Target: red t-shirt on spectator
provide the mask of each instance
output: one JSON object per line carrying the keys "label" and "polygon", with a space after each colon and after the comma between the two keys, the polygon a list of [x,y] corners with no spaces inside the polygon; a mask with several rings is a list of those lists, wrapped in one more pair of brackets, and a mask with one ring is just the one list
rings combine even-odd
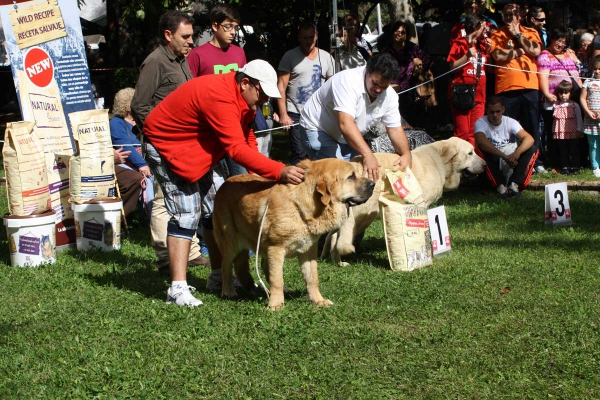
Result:
{"label": "red t-shirt on spectator", "polygon": [[[462,68],[454,72],[453,83],[464,84],[473,84],[477,81],[475,102],[485,102],[485,97],[486,83],[485,66],[482,65],[479,80],[476,79],[477,69],[476,63],[477,61],[477,57],[471,57],[469,62],[463,65]],[[450,50],[447,59],[447,63],[455,62],[467,54],[471,46],[463,36],[455,39],[451,44]],[[478,50],[482,53],[481,58],[484,65],[487,61],[485,51],[481,46],[477,46]],[[449,97],[452,91],[451,84],[449,87]]]}

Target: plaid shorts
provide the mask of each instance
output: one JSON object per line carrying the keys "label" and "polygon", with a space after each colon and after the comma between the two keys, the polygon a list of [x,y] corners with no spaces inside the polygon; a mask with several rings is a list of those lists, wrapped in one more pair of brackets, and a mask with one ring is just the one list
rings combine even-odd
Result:
{"label": "plaid shorts", "polygon": [[155,178],[161,187],[164,195],[165,207],[172,220],[176,222],[180,228],[196,230],[203,214],[208,214],[213,211],[204,208],[203,200],[212,185],[212,172],[206,174],[196,182],[190,183],[172,172],[169,166],[151,143],[146,140],[143,145],[144,151],[144,157]]}

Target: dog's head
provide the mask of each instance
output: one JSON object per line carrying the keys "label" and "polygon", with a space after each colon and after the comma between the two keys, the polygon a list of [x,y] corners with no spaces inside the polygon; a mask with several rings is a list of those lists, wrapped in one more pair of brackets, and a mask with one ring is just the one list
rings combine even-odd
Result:
{"label": "dog's head", "polygon": [[445,189],[455,189],[459,185],[461,176],[471,176],[479,174],[484,171],[485,161],[475,153],[474,147],[468,142],[457,137],[453,137],[441,142],[442,147],[441,156],[448,172],[446,175]]}
{"label": "dog's head", "polygon": [[365,203],[372,195],[375,184],[374,182],[357,174],[352,164],[346,161],[337,159],[324,159],[311,162],[307,160],[301,162],[297,165],[306,170],[305,182],[310,185],[314,185],[315,189],[315,195],[319,201],[325,206],[338,203],[342,203],[353,206]]}

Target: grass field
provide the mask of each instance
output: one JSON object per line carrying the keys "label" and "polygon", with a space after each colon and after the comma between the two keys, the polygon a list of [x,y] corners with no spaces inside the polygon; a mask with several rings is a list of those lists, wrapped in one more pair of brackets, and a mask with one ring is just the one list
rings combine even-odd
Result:
{"label": "grass field", "polygon": [[[196,309],[180,308],[163,303],[169,282],[155,271],[147,227],[133,226],[120,251],[106,254],[64,251],[54,265],[27,269],[10,267],[4,232],[0,250],[0,399],[132,398],[147,399],[263,399],[397,399],[600,398],[600,298],[599,249],[600,200],[595,194],[570,193],[574,225],[564,228],[543,226],[544,192],[525,192],[521,198],[504,201],[478,187],[466,187],[443,196],[454,250],[425,269],[407,273],[389,271],[380,222],[368,229],[361,254],[345,258],[353,265],[342,269],[325,260],[320,262],[321,291],[336,304],[327,310],[310,305],[296,260],[286,261],[285,282],[293,291],[281,313],[266,311],[266,297],[226,300],[203,290],[209,270],[203,267],[190,268],[189,283],[196,287],[206,306]],[[7,208],[3,192],[0,207]]]}
{"label": "grass field", "polygon": [[[345,258],[352,266],[343,268],[321,260],[319,269],[322,293],[336,304],[327,310],[310,305],[296,260],[286,261],[284,279],[292,291],[283,310],[274,314],[266,310],[266,297],[226,300],[204,289],[209,270],[199,266],[189,270],[189,280],[206,306],[194,310],[164,304],[168,280],[156,272],[147,228],[134,221],[120,252],[98,253],[61,252],[53,265],[29,269],[11,267],[4,228],[0,230],[0,399],[134,398],[139,399],[263,399],[477,399],[600,398],[600,274],[599,251],[600,199],[597,193],[569,193],[574,224],[564,228],[544,226],[544,192],[526,191],[521,198],[502,202],[492,191],[473,185],[445,194],[437,205],[445,205],[454,251],[426,268],[409,273],[390,272],[380,221],[370,227],[363,242],[363,253]],[[286,136],[276,135],[274,158],[287,159]],[[594,180],[590,170],[578,177],[533,177],[555,181],[582,179]],[[0,186],[0,210],[7,211],[5,188]]]}

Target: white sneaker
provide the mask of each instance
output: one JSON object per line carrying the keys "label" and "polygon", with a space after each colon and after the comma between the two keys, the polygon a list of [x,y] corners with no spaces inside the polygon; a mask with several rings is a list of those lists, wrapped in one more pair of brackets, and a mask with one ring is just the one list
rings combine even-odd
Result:
{"label": "white sneaker", "polygon": [[540,174],[546,174],[549,172],[541,165],[534,167],[535,173]]}
{"label": "white sneaker", "polygon": [[508,192],[508,196],[511,197],[516,197],[520,196],[519,187],[515,182],[511,182],[513,183],[510,183],[507,190]]}
{"label": "white sneaker", "polygon": [[507,188],[504,184],[499,184],[496,189],[502,198],[504,198],[508,197],[508,193]]}
{"label": "white sneaker", "polygon": [[169,304],[174,303],[179,306],[186,306],[195,307],[203,305],[202,301],[194,297],[191,293],[191,291],[196,291],[195,287],[189,286],[185,287],[176,287],[178,288],[169,287],[167,295],[166,303]]}
{"label": "white sneaker", "polygon": [[597,168],[592,171],[594,175],[596,178],[600,178],[600,167],[598,168]]}

